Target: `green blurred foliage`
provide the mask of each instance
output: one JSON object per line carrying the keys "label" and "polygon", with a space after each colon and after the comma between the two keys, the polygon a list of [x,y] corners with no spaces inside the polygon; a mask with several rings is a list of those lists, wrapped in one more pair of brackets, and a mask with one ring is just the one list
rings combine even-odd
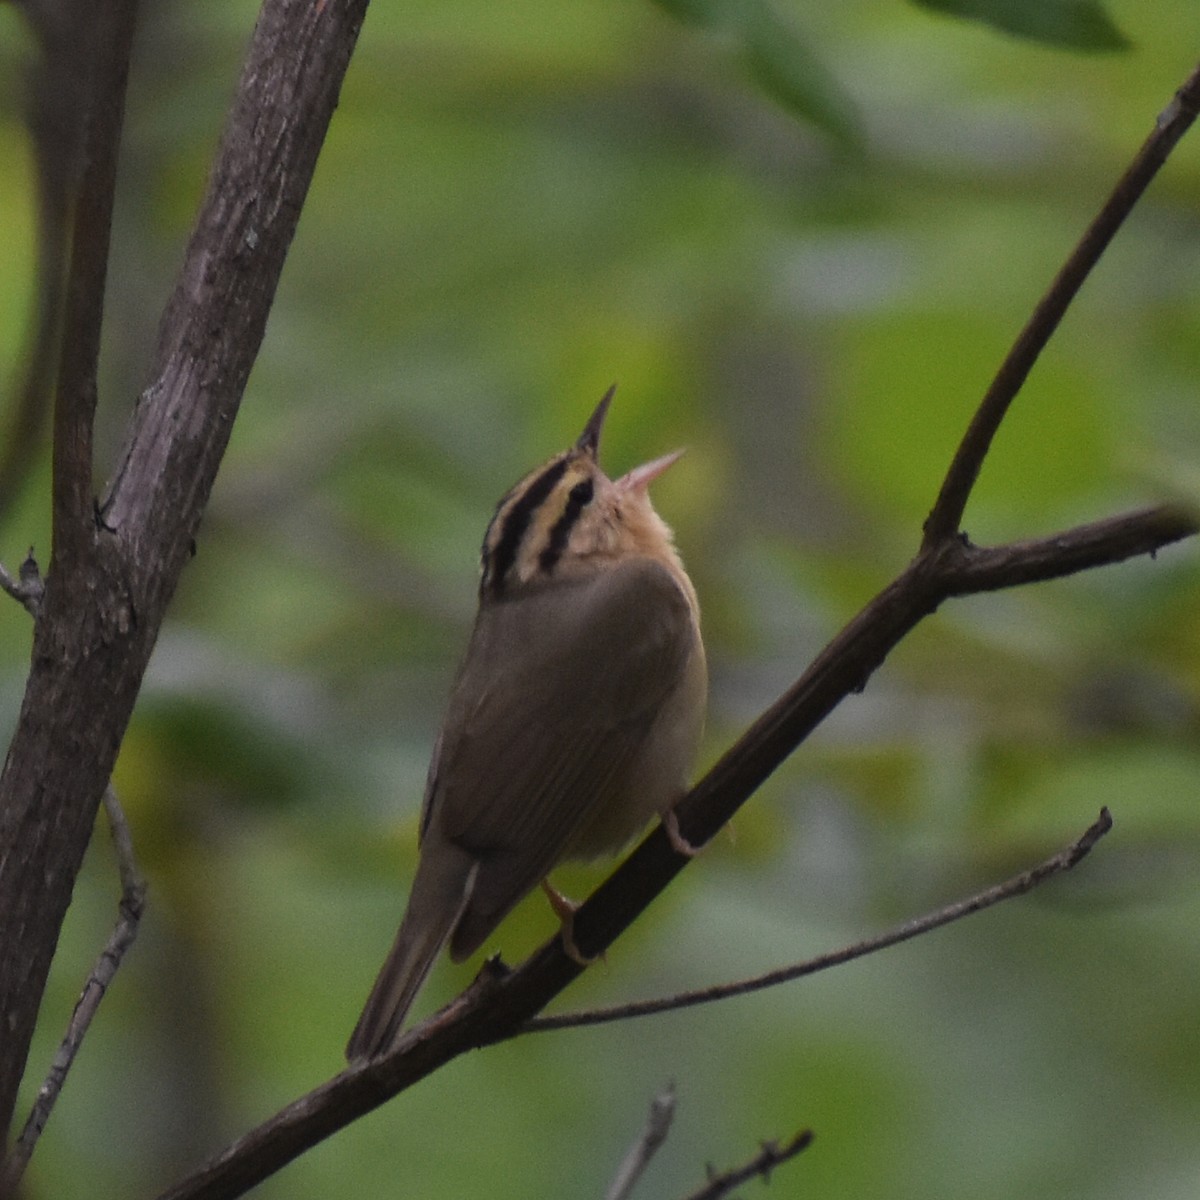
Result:
{"label": "green blurred foliage", "polygon": [[[123,750],[116,779],[152,889],[142,936],[106,1001],[35,1160],[29,1196],[147,1195],[332,1071],[404,904],[426,761],[473,609],[477,547],[495,499],[529,466],[568,443],[607,384],[620,382],[603,456],[613,472],[683,444],[690,452],[655,489],[701,592],[713,672],[708,764],[913,552],[943,469],[990,374],[1068,249],[1196,57],[1194,0],[1111,3],[1106,11],[1134,48],[1127,54],[1074,56],[895,2],[745,5],[778,25],[719,24],[727,5],[427,2],[371,10],[219,482]],[[1184,547],[1075,580],[947,604],[766,784],[722,837],[561,1007],[670,992],[767,968],[848,942],[1039,860],[1111,806],[1116,830],[1080,872],[1020,901],[884,955],[765,995],[621,1027],[527,1038],[465,1059],[306,1156],[260,1190],[261,1196],[598,1196],[665,1080],[676,1080],[679,1114],[642,1194],[681,1196],[767,1138],[812,1125],[817,1142],[772,1179],[772,1196],[1192,1197],[1199,1166],[1200,605],[1196,550]],[[1186,140],[1075,306],[1002,430],[966,516],[976,542],[1033,536],[1164,497],[1199,493],[1200,151]],[[135,61],[111,280],[100,433],[104,477],[136,394],[254,14],[250,4],[149,9]],[[15,107],[25,34],[10,7],[0,8],[0,156],[0,356],[19,363],[33,263],[29,150]],[[63,936],[29,1073],[32,1092],[116,907],[115,867],[101,828]],[[40,462],[0,541],[10,567],[32,542],[46,558],[47,468]],[[29,622],[14,604],[0,622],[0,712],[12,727],[28,656]],[[554,929],[537,896],[508,920],[492,944],[514,962]],[[444,964],[418,1004],[426,1012],[472,977]],[[971,5],[994,24],[1000,11],[1099,15],[1098,6]],[[574,867],[559,882],[582,895],[601,871]]]}
{"label": "green blurred foliage", "polygon": [[1003,31],[1050,44],[1088,51],[1108,51],[1128,48],[1128,42],[1104,8],[1093,0],[916,0],[926,7],[960,17],[979,20]]}
{"label": "green blurred foliage", "polygon": [[753,78],[780,106],[848,144],[858,143],[860,131],[854,105],[790,14],[785,14],[770,0],[655,0],[665,10],[686,23],[708,30],[715,41],[723,42],[735,60],[740,58]]}

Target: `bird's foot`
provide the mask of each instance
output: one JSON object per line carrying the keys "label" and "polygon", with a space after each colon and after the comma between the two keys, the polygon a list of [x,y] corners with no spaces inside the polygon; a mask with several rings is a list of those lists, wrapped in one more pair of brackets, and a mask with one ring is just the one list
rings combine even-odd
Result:
{"label": "bird's foot", "polygon": [[560,922],[560,936],[565,954],[580,966],[586,967],[605,957],[603,953],[595,956],[586,956],[579,948],[574,939],[573,932],[574,916],[580,905],[559,891],[544,879],[540,885]]}
{"label": "bird's foot", "polygon": [[677,817],[673,809],[668,809],[661,815],[661,822],[673,850],[682,857],[689,859],[695,858],[703,849],[703,845],[697,846],[686,839],[680,830]]}

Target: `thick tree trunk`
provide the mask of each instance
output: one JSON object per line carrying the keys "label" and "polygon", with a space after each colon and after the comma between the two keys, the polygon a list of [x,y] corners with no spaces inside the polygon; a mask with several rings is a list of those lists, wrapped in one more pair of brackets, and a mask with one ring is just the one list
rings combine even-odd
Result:
{"label": "thick tree trunk", "polygon": [[[169,601],[187,560],[264,331],[273,296],[366,8],[366,0],[265,0],[179,279],[160,326],[151,382],[138,401],[113,481],[95,513],[91,501],[91,418],[95,395],[95,360],[111,199],[112,171],[100,170],[82,184],[83,212],[77,216],[64,336],[64,374],[79,376],[60,387],[55,419],[54,547],[22,710],[0,783],[0,1128],[7,1131],[53,953],[94,821]],[[104,133],[111,97],[97,92],[86,117]],[[111,0],[101,19],[130,12],[131,0]]]}
{"label": "thick tree trunk", "polygon": [[139,625],[134,598],[124,591],[118,575],[105,567],[120,562],[99,536],[85,594],[77,595],[68,575],[51,574],[35,632],[31,670],[16,731],[0,781],[0,910],[4,935],[0,944],[0,1012],[3,1016],[0,1080],[4,1124],[7,1128],[53,954],[102,794],[133,706],[157,626]]}

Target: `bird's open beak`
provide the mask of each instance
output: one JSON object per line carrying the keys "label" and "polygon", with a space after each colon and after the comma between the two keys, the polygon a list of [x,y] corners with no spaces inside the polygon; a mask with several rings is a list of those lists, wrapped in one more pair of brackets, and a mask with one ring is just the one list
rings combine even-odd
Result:
{"label": "bird's open beak", "polygon": [[[667,470],[685,452],[681,449],[636,467],[614,482],[614,486],[623,490],[646,490],[651,482]],[[576,449],[587,454],[595,461],[598,457],[599,443],[603,424],[616,389],[615,382],[606,392],[589,419],[576,445]]]}
{"label": "bird's open beak", "polygon": [[576,444],[577,449],[586,453],[594,460],[598,458],[599,443],[603,425],[609,407],[615,393],[616,385],[615,383],[607,390],[588,421]]}
{"label": "bird's open beak", "polygon": [[662,474],[684,454],[684,450],[680,449],[634,468],[614,482],[615,487],[622,490],[646,490],[651,482]]}

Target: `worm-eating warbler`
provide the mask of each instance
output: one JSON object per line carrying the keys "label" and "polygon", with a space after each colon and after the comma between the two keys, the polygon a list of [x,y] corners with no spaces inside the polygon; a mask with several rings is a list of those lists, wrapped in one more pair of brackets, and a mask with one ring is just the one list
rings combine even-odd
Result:
{"label": "worm-eating warbler", "polygon": [[679,452],[648,462],[613,482],[598,466],[599,434],[613,393],[610,388],[574,446],[527,475],[501,499],[484,537],[477,617],[432,756],[420,823],[420,857],[403,921],[346,1050],[350,1059],[380,1055],[394,1044],[410,1005],[443,945],[458,962],[479,948],[510,910],[562,860],[617,852],[658,813],[682,848],[669,811],[684,791],[703,725],[707,680],[696,595],[674,546],[671,531],[651,506],[647,486],[679,457]]}

